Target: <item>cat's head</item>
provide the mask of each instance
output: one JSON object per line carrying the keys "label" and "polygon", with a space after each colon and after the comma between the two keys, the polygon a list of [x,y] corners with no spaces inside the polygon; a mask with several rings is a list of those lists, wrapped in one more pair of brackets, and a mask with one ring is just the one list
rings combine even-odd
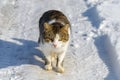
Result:
{"label": "cat's head", "polygon": [[44,28],[45,32],[44,30],[44,35],[43,39],[45,43],[47,43],[56,48],[64,47],[69,40],[70,33],[70,29],[69,24],[63,25],[59,23],[47,24],[49,23],[44,23]]}

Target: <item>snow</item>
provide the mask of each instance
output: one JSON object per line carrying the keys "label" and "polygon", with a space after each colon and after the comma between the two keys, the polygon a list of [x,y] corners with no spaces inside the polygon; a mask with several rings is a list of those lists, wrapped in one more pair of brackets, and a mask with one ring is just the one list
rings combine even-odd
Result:
{"label": "snow", "polygon": [[[119,17],[120,11],[119,12],[120,5],[120,1],[118,0],[61,0],[57,1],[53,0],[50,1],[46,0],[11,0],[0,0],[0,80],[120,80],[120,53],[119,55],[120,49],[120,15]],[[67,16],[71,23],[72,31],[71,42],[66,56],[65,59],[64,65],[65,69],[65,73],[61,74],[54,71],[45,71],[43,67],[44,67],[43,55],[38,49],[38,44],[37,42],[39,34],[38,29],[38,22],[41,15],[46,11],[52,9],[56,9],[61,11]]]}

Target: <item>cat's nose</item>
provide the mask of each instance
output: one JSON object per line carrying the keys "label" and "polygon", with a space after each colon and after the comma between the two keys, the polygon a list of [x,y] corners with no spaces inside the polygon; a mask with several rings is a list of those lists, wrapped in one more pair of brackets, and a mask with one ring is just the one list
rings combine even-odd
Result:
{"label": "cat's nose", "polygon": [[53,45],[56,49],[57,45],[57,44],[53,44]]}

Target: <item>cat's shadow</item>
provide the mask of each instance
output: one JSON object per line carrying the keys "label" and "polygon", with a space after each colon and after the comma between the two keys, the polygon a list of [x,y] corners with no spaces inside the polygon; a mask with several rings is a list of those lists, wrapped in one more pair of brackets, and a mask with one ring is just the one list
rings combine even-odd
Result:
{"label": "cat's shadow", "polygon": [[[41,51],[36,48],[37,46],[38,48],[38,43],[34,41],[29,40],[19,39],[18,39],[15,38],[11,40],[15,40],[12,42],[3,40],[0,40],[0,68],[5,68],[11,66],[18,66],[26,64],[38,65],[39,66],[43,69],[44,63],[44,56]],[[36,57],[38,58],[40,59],[36,59]],[[14,42],[15,41],[15,44]]]}

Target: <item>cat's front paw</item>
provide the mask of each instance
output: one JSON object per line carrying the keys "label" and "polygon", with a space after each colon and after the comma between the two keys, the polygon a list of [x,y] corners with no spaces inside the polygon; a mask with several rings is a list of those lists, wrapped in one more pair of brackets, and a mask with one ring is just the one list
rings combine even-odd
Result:
{"label": "cat's front paw", "polygon": [[62,73],[64,73],[64,68],[62,67],[58,67],[57,70],[57,72]]}
{"label": "cat's front paw", "polygon": [[49,71],[52,70],[52,66],[50,65],[45,65],[45,70]]}

